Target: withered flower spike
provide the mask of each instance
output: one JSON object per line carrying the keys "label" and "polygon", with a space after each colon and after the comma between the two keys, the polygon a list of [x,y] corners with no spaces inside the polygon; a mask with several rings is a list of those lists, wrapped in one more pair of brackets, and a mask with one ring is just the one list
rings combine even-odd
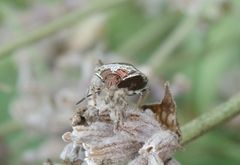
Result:
{"label": "withered flower spike", "polygon": [[162,108],[168,108],[172,112],[176,111],[176,105],[170,90],[169,86],[169,82],[166,82],[164,86],[165,86],[165,91],[164,96],[161,103]]}
{"label": "withered flower spike", "polygon": [[[165,85],[165,94],[161,102],[155,104],[145,105],[141,109],[130,103],[127,96],[129,95],[130,89],[134,89],[133,92],[137,93],[138,91],[143,89],[142,86],[137,86],[140,88],[133,88],[130,84],[135,84],[136,80],[131,78],[132,75],[127,75],[129,83],[125,84],[127,88],[120,88],[119,86],[113,85],[107,86],[104,80],[104,72],[110,70],[120,76],[124,77],[125,73],[123,70],[129,70],[133,69],[137,75],[141,77],[145,85],[147,82],[147,78],[140,72],[131,65],[123,63],[104,64],[101,68],[97,69],[90,86],[91,89],[98,89],[102,90],[93,97],[89,97],[86,108],[83,108],[76,112],[72,119],[72,125],[73,131],[65,133],[63,136],[63,140],[69,142],[69,143],[64,149],[61,155],[62,159],[71,163],[79,161],[84,164],[98,164],[107,165],[111,164],[118,165],[137,165],[135,164],[146,165],[164,164],[169,165],[174,163],[169,161],[173,154],[179,147],[179,140],[181,136],[176,116],[176,106],[174,100],[170,91],[168,82]],[[88,124],[83,126],[81,117],[84,117],[85,121]],[[101,79],[98,81],[99,75]],[[91,94],[97,93],[94,91]]]}
{"label": "withered flower spike", "polygon": [[174,132],[181,138],[181,133],[177,119],[176,112],[176,105],[170,90],[168,81],[165,84],[165,91],[164,96],[160,104],[159,103],[143,105],[142,108],[144,110],[149,109],[156,114],[156,117],[159,122],[168,129]]}
{"label": "withered flower spike", "polygon": [[171,111],[168,114],[167,118],[165,119],[167,120],[166,123],[170,130],[171,130],[178,134],[179,137],[181,137],[181,132],[178,121],[177,122],[176,105],[170,90],[169,85],[170,87],[169,82],[166,82],[165,85],[165,92],[164,96],[160,105],[162,110]]}

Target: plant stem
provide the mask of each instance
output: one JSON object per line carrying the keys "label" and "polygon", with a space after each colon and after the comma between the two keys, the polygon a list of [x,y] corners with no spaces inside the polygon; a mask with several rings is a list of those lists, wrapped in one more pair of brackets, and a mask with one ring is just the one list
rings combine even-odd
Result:
{"label": "plant stem", "polygon": [[0,58],[2,58],[9,55],[14,51],[29,44],[31,44],[48,36],[61,30],[62,29],[72,25],[78,22],[82,19],[92,14],[106,10],[110,9],[113,7],[117,6],[122,3],[130,0],[116,0],[112,1],[106,0],[98,0],[82,9],[75,12],[67,15],[54,21],[43,27],[38,29],[37,31],[29,33],[30,34],[25,34],[20,38],[13,41],[4,45],[0,48]]}
{"label": "plant stem", "polygon": [[186,17],[170,35],[162,45],[155,51],[150,59],[147,63],[148,66],[152,66],[152,70],[155,70],[164,63],[165,60],[175,49],[185,38],[189,33],[195,26],[198,19],[198,16],[189,16],[187,17]]}
{"label": "plant stem", "polygon": [[137,55],[138,52],[140,52],[149,45],[156,41],[159,37],[160,38],[170,29],[178,22],[179,17],[175,15],[171,16],[169,16],[169,18],[164,20],[161,17],[157,19],[155,19],[150,22],[142,28],[132,37],[125,43],[118,48],[117,52],[119,52],[123,55],[129,57],[133,57],[131,56]]}
{"label": "plant stem", "polygon": [[240,113],[240,95],[237,95],[225,103],[224,103],[212,110],[203,114],[185,125],[182,128],[183,139],[182,143],[183,145],[188,143],[192,141],[222,123],[230,119]]}

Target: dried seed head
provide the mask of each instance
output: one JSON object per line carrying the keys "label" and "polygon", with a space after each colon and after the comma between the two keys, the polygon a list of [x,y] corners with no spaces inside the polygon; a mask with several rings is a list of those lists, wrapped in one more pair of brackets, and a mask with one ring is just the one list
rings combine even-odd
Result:
{"label": "dried seed head", "polygon": [[[70,142],[61,154],[61,158],[73,162],[80,161],[86,164],[101,164],[105,165],[112,164],[121,165],[130,164],[134,165],[135,164],[170,164],[173,153],[179,148],[179,143],[181,134],[176,117],[176,106],[170,91],[168,82],[165,87],[165,95],[161,103],[149,105],[145,105],[141,108],[139,108],[133,103],[129,103],[128,98],[128,88],[120,88],[113,83],[112,79],[110,80],[108,76],[113,75],[105,72],[109,72],[109,70],[104,70],[100,75],[111,83],[103,86],[93,81],[91,82],[90,89],[94,90],[100,87],[100,92],[91,91],[93,96],[88,98],[88,103],[86,107],[75,113],[72,119],[72,125],[73,131],[65,133],[63,136],[64,141]],[[115,68],[116,71],[123,68]],[[83,124],[83,118],[87,124]]]}

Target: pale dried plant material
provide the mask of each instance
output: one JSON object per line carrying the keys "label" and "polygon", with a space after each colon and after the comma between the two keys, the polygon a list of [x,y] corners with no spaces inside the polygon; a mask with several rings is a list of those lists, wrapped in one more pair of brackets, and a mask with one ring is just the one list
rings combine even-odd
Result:
{"label": "pale dried plant material", "polygon": [[165,6],[165,0],[146,0],[148,1],[144,0],[138,0],[137,3],[139,6],[143,8],[146,13],[146,15],[153,16],[155,16],[160,13]]}
{"label": "pale dried plant material", "polygon": [[178,10],[185,14],[192,16],[196,15],[201,14],[201,16],[205,17],[211,20],[217,20],[224,15],[225,10],[228,8],[231,2],[230,2],[226,0],[214,0],[210,1],[204,0],[172,0],[168,1],[169,4],[173,9]]}
{"label": "pale dried plant material", "polygon": [[169,2],[172,7],[177,10],[179,10],[184,13],[191,15],[194,15],[199,13],[202,7],[205,0],[170,0]]}
{"label": "pale dried plant material", "polygon": [[18,12],[19,19],[16,20],[20,27],[21,26],[26,31],[30,31],[45,25],[46,24],[54,20],[59,17],[63,16],[63,15],[80,9],[88,2],[84,0],[65,0],[63,1],[59,1],[53,4],[46,4],[41,1],[35,2],[34,1],[30,4],[32,8],[29,8],[26,10]]}
{"label": "pale dried plant material", "polygon": [[[65,160],[65,164],[73,164],[106,165],[110,164],[119,165],[164,165],[178,165],[179,163],[171,157],[180,146],[181,134],[176,116],[176,108],[168,83],[165,86],[165,94],[161,103],[145,105],[139,107],[133,102],[129,102],[128,91],[126,88],[118,88],[115,86],[107,86],[103,83],[99,90],[94,97],[88,98],[88,103],[86,107],[81,107],[74,115],[72,119],[72,132],[66,132],[62,137],[64,141],[69,143],[64,149],[61,154],[61,158]],[[95,98],[95,103],[92,102]]]}
{"label": "pale dried plant material", "polygon": [[70,50],[77,50],[82,52],[92,48],[93,45],[100,44],[99,40],[100,41],[102,42],[105,40],[103,40],[105,33],[106,19],[106,15],[97,13],[99,14],[95,15],[94,15],[90,17],[83,22],[81,22],[81,24],[77,26],[75,31],[73,31],[72,35],[68,43],[68,46]]}
{"label": "pale dried plant material", "polygon": [[[12,102],[10,106],[12,118],[25,128],[28,133],[38,134],[36,136],[48,136],[47,141],[36,148],[24,151],[20,159],[25,164],[34,164],[38,161],[45,160],[48,156],[54,160],[59,157],[59,152],[65,143],[61,140],[59,143],[59,134],[61,134],[69,128],[68,124],[72,114],[72,112],[78,99],[85,95],[85,90],[88,86],[88,81],[90,80],[95,64],[96,59],[100,58],[106,61],[113,60],[114,57],[106,57],[102,49],[97,47],[90,50],[68,50],[70,49],[66,44],[66,37],[61,37],[61,34],[51,37],[53,39],[45,41],[31,48],[23,49],[15,54],[18,71],[17,89],[18,94]],[[69,49],[61,52],[63,54],[55,54],[52,52],[58,52],[56,46],[57,45]],[[96,42],[89,42],[88,46],[92,48],[95,47]],[[60,35],[61,41],[60,45],[56,40],[59,39],[58,35]],[[73,71],[74,75],[69,73],[69,71]],[[86,30],[91,31],[91,29],[84,28]],[[101,42],[100,39],[96,41]],[[37,53],[44,53],[41,55]],[[78,51],[83,53],[79,54]]]}
{"label": "pale dried plant material", "polygon": [[22,156],[21,161],[24,165],[30,165],[35,164],[36,160],[37,160],[41,161],[47,159],[45,158],[50,158],[53,160],[58,160],[59,158],[59,151],[63,148],[65,144],[61,142],[62,140],[58,137],[48,137],[48,140],[39,146],[38,148],[34,149],[29,149],[24,152]]}

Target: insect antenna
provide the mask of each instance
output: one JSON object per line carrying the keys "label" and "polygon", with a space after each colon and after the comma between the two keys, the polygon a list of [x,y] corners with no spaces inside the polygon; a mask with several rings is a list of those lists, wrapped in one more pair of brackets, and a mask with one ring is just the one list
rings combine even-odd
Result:
{"label": "insect antenna", "polygon": [[94,94],[88,94],[88,95],[84,97],[76,103],[76,105],[80,104],[82,102],[87,98],[93,95]]}
{"label": "insect antenna", "polygon": [[[88,94],[88,95],[84,97],[75,104],[76,105],[78,105],[82,102],[89,97],[93,95],[92,93],[90,94]],[[99,93],[101,91],[99,90],[98,90],[93,93]]]}

